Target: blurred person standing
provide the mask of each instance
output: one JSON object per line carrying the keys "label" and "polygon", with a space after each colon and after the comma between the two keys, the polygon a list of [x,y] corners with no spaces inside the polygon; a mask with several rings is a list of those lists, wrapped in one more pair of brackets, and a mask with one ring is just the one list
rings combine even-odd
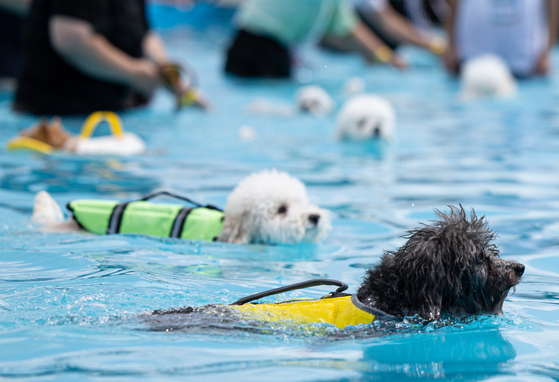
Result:
{"label": "blurred person standing", "polygon": [[447,0],[451,10],[446,27],[449,37],[449,48],[444,56],[444,62],[447,69],[452,73],[457,74],[462,63],[469,59],[485,54],[494,54],[502,58],[507,64],[514,75],[521,77],[531,76],[537,74],[547,74],[550,68],[549,57],[550,52],[556,41],[556,33],[559,14],[559,1],[553,0]]}
{"label": "blurred person standing", "polygon": [[21,65],[23,30],[25,17],[30,6],[31,0],[0,0],[0,79],[7,78],[16,79]]}
{"label": "blurred person standing", "polygon": [[39,114],[84,114],[99,110],[119,110],[138,103],[131,95],[135,93],[147,100],[160,84],[160,66],[167,62],[165,49],[160,37],[150,30],[146,18],[144,0],[34,0],[30,9],[26,30],[22,72],[19,77],[14,109]]}
{"label": "blurred person standing", "polygon": [[363,56],[370,61],[377,61],[401,68],[406,67],[405,63],[358,19],[350,3],[345,0],[247,0],[241,4],[236,20],[238,33],[227,53],[225,69],[227,73],[243,77],[257,77],[286,78],[291,76],[292,57],[289,49],[300,43],[327,34],[335,36],[349,36],[361,46]]}

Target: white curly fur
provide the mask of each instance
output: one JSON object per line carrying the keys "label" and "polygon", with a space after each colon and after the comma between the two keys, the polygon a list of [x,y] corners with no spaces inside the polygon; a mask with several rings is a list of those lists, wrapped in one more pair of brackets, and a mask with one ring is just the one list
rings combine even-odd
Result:
{"label": "white curly fur", "polygon": [[[224,226],[218,240],[236,243],[265,243],[288,244],[316,242],[325,235],[330,226],[327,211],[309,204],[305,186],[301,181],[288,175],[287,173],[274,170],[267,170],[252,174],[239,183],[229,196],[224,213]],[[78,226],[73,219],[62,222],[63,215],[58,205],[46,191],[41,191],[36,195],[33,213],[30,222],[40,226],[42,231],[53,232],[65,232],[80,230]]]}
{"label": "white curly fur", "polygon": [[341,140],[368,140],[378,138],[389,140],[393,138],[393,133],[396,122],[396,117],[394,109],[389,101],[381,97],[370,94],[362,94],[350,98],[343,106],[338,116],[337,127],[337,138]]}
{"label": "white curly fur", "polygon": [[267,170],[252,174],[239,183],[229,196],[225,209],[224,228],[218,240],[239,243],[268,243],[289,244],[315,242],[325,235],[330,226],[327,211],[309,203],[305,186],[301,181],[288,175],[287,173],[274,170]]}
{"label": "white curly fur", "polygon": [[336,106],[335,102],[329,94],[321,87],[314,85],[310,85],[299,88],[295,96],[298,109],[302,111],[307,111],[314,115],[321,116],[330,114],[334,110]]}
{"label": "white curly fur", "polygon": [[499,56],[488,54],[469,59],[464,65],[461,72],[461,76],[462,90],[460,95],[462,99],[467,100],[482,97],[495,97],[506,98],[514,95],[517,89],[516,82],[507,65]]}
{"label": "white curly fur", "polygon": [[54,222],[62,222],[64,219],[64,215],[60,207],[56,202],[51,196],[50,194],[45,191],[40,191],[35,195],[34,202],[34,206],[32,215],[30,219],[30,224],[43,225]]}
{"label": "white curly fur", "polygon": [[34,202],[33,212],[29,223],[40,227],[42,232],[69,232],[78,231],[81,229],[73,219],[64,220],[64,215],[60,207],[48,192],[44,191],[40,191],[35,195]]}

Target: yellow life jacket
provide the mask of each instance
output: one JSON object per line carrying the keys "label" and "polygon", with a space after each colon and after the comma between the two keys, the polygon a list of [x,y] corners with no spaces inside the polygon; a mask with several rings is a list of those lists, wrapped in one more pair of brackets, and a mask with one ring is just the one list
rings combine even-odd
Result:
{"label": "yellow life jacket", "polygon": [[[180,314],[187,314],[196,311],[219,315],[232,314],[242,319],[248,319],[266,322],[276,322],[289,321],[296,324],[328,323],[341,329],[351,326],[371,323],[376,319],[389,320],[394,318],[394,316],[364,304],[358,300],[357,295],[343,293],[349,286],[339,280],[325,279],[313,279],[257,293],[240,299],[228,305],[208,305],[197,308],[189,307],[174,308],[152,311],[153,315]],[[281,293],[317,286],[320,285],[334,285],[339,286],[337,290],[319,299],[300,300],[275,303],[252,303],[251,301]]]}
{"label": "yellow life jacket", "polygon": [[[393,316],[359,302],[357,295],[349,295],[343,292],[348,288],[347,284],[337,280],[327,279],[313,279],[285,286],[254,294],[240,299],[225,307],[230,311],[236,313],[242,317],[271,322],[286,321],[291,321],[297,324],[328,323],[342,329],[348,326],[371,323],[377,318],[389,319]],[[248,303],[250,302],[265,297],[300,289],[312,287],[319,285],[334,285],[339,286],[337,290],[319,299],[291,301],[279,303]]]}
{"label": "yellow life jacket", "polygon": [[367,306],[363,304],[358,300],[356,295],[345,295],[341,297],[329,297],[316,300],[305,300],[292,302],[278,303],[262,303],[239,305],[229,305],[227,308],[245,318],[249,318],[268,322],[291,321],[298,324],[325,323],[331,324],[341,329],[350,326],[372,323],[376,317],[384,316],[388,316],[386,313]]}

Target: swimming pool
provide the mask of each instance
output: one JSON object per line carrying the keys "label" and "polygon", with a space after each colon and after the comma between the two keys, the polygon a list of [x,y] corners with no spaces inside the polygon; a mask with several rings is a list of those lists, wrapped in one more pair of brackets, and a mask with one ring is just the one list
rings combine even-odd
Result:
{"label": "swimming pool", "polygon": [[[175,115],[171,98],[161,91],[150,108],[123,114],[124,127],[143,136],[151,150],[146,156],[123,159],[78,158],[60,154],[48,157],[0,151],[0,377],[24,380],[187,380],[304,381],[435,378],[442,380],[559,380],[559,250],[559,57],[555,54],[555,72],[549,78],[520,83],[520,95],[511,101],[460,103],[455,96],[459,85],[441,71],[436,58],[409,48],[405,50],[413,68],[402,73],[383,67],[366,67],[358,57],[339,56],[309,48],[300,56],[313,75],[312,82],[321,85],[341,104],[344,80],[352,75],[364,78],[367,90],[384,95],[394,103],[398,113],[397,141],[381,147],[371,144],[338,144],[334,139],[335,118],[261,116],[245,114],[244,107],[259,96],[284,104],[291,102],[298,83],[245,83],[221,77],[221,50],[227,39],[227,14],[218,14],[211,26],[179,27],[173,24],[192,20],[192,14],[153,7],[152,12],[174,58],[186,59],[198,70],[202,87],[216,107],[212,114],[189,109]],[[257,330],[199,325],[182,333],[150,331],[135,318],[151,309],[232,302],[245,295],[309,278],[326,277],[346,281],[354,293],[366,268],[377,261],[383,252],[403,244],[402,233],[435,216],[432,209],[459,202],[485,216],[498,233],[501,256],[527,265],[522,282],[504,304],[504,317],[490,317],[456,325],[419,327],[412,322],[395,329],[394,335],[377,337],[364,328],[342,332],[323,325],[303,330],[280,326]],[[304,180],[312,201],[333,211],[333,228],[327,240],[318,245],[282,246],[239,245],[193,242],[132,235],[102,236],[36,233],[26,226],[35,192],[45,188],[62,204],[80,197],[134,198],[157,189],[170,189],[204,203],[224,206],[229,191],[248,173],[273,166]],[[6,93],[0,95],[0,142],[5,142],[34,119],[10,113]],[[332,289],[317,288],[302,292],[291,292],[282,297],[321,296]],[[252,142],[238,138],[239,126],[250,125],[258,133]],[[63,119],[68,129],[78,132],[81,118]]]}

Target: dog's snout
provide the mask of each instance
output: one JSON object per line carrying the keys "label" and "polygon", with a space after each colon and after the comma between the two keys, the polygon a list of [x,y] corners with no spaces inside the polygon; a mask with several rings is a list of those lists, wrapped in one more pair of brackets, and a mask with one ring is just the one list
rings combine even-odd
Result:
{"label": "dog's snout", "polygon": [[518,276],[522,276],[525,270],[525,266],[524,265],[519,263],[515,263],[514,265],[513,263],[513,269],[514,271]]}
{"label": "dog's snout", "polygon": [[306,112],[311,112],[314,110],[318,109],[319,105],[317,101],[315,100],[306,100],[302,102],[300,106],[301,111]]}
{"label": "dog's snout", "polygon": [[373,131],[373,138],[380,138],[381,134],[381,130],[380,125],[376,125]]}
{"label": "dog's snout", "polygon": [[308,219],[312,224],[317,225],[320,219],[320,215],[316,214],[310,214],[308,218]]}

